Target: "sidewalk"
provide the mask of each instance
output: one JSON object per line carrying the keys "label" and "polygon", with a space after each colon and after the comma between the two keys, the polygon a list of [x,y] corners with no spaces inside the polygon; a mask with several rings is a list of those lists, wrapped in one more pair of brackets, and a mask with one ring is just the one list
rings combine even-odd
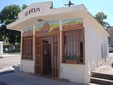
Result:
{"label": "sidewalk", "polygon": [[16,64],[20,64],[20,58],[21,58],[19,54],[3,54],[1,55],[0,56],[0,70],[11,66],[15,64],[16,66]]}
{"label": "sidewalk", "polygon": [[109,59],[107,59],[107,61],[97,68],[92,72],[94,72],[106,74],[113,75],[113,69],[112,65],[113,61],[113,53],[109,53]]}
{"label": "sidewalk", "polygon": [[75,82],[64,81],[54,80],[45,78],[39,77],[35,75],[24,73],[20,72],[16,69],[20,68],[15,66],[14,69],[15,67],[15,72],[11,73],[7,73],[3,74],[0,75],[0,85],[82,85],[84,84],[73,83]]}
{"label": "sidewalk", "polygon": [[61,81],[49,79],[45,78],[39,77],[38,76],[25,73],[20,72],[19,69],[20,65],[19,67],[20,63],[20,55],[16,55],[2,54],[4,55],[0,55],[0,57],[4,57],[2,58],[0,58],[0,73],[1,71],[0,76],[0,85],[83,85],[81,84],[75,83],[67,81]]}

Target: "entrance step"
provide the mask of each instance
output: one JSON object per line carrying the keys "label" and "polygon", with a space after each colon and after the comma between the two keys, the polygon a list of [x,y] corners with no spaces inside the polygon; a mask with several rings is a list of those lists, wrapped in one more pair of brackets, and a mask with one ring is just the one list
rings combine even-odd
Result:
{"label": "entrance step", "polygon": [[111,80],[104,79],[91,77],[90,82],[93,83],[103,85],[113,85],[113,81]]}
{"label": "entrance step", "polygon": [[113,75],[100,73],[92,72],[91,78],[92,77],[100,78],[104,79],[113,80]]}
{"label": "entrance step", "polygon": [[113,75],[105,74],[100,73],[92,72],[92,74],[90,78],[90,82],[89,85],[113,85]]}

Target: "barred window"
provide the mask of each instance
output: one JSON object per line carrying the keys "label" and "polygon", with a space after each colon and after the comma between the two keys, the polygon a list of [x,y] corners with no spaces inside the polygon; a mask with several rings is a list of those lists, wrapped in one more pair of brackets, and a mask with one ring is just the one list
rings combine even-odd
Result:
{"label": "barred window", "polygon": [[23,37],[23,38],[22,41],[23,39],[22,44],[22,59],[32,59],[33,55],[33,36],[26,36],[28,37]]}
{"label": "barred window", "polygon": [[65,62],[65,57],[69,57],[67,58],[71,57],[75,57],[75,56],[79,58],[78,64],[79,63],[84,63],[84,43],[83,30],[73,30],[69,31],[63,31],[63,62]]}

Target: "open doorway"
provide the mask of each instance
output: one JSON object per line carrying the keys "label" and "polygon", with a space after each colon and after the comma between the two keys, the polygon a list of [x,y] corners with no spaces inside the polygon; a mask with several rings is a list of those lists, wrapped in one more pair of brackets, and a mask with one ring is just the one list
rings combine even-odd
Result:
{"label": "open doorway", "polygon": [[36,51],[35,66],[35,73],[38,74],[51,77],[58,78],[59,74],[59,64],[58,62],[59,60],[58,51],[59,53],[58,48],[59,48],[58,45],[59,45],[58,42],[59,44],[58,40],[58,36],[57,35],[54,35],[50,36],[46,36],[36,37]]}

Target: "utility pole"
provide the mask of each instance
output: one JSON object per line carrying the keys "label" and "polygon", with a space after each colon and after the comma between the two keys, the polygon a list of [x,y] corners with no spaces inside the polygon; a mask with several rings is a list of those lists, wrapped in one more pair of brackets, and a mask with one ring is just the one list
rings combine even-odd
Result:
{"label": "utility pole", "polygon": [[69,0],[68,4],[65,4],[65,6],[71,7],[69,6],[73,5],[75,4],[70,1],[72,0]]}

